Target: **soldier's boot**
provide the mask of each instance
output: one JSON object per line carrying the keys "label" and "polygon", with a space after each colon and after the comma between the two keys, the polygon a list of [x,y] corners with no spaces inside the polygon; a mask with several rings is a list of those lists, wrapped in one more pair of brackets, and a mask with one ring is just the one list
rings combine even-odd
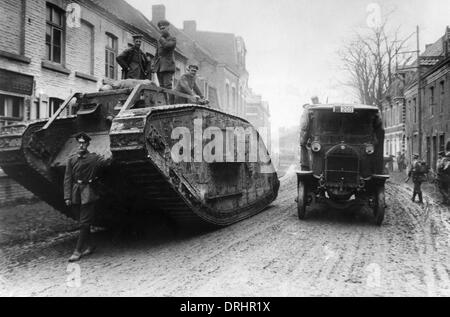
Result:
{"label": "soldier's boot", "polygon": [[423,204],[423,196],[422,192],[420,192],[418,193],[419,199],[419,204]]}
{"label": "soldier's boot", "polygon": [[414,192],[412,198],[412,202],[415,202],[415,198],[417,194]]}
{"label": "soldier's boot", "polygon": [[88,244],[89,244],[90,236],[90,226],[88,225],[84,225],[82,226],[81,226],[79,235],[75,251],[74,252],[71,257],[70,256],[69,262],[76,262],[80,260],[83,255],[82,253],[83,251],[83,247]]}

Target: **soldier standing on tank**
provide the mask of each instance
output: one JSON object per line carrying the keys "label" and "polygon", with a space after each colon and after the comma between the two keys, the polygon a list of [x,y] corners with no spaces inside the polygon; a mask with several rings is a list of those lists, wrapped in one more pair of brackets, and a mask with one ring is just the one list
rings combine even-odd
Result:
{"label": "soldier standing on tank", "polygon": [[172,36],[169,32],[170,22],[163,20],[158,22],[157,26],[161,33],[161,36],[158,41],[156,55],[152,63],[152,72],[157,74],[158,82],[159,80],[160,87],[168,89],[173,89],[173,77],[176,70],[175,60],[174,53],[176,48],[177,42],[176,38]]}
{"label": "soldier standing on tank", "polygon": [[422,204],[423,202],[423,194],[421,189],[421,185],[427,178],[427,168],[425,163],[420,160],[418,154],[413,154],[413,160],[408,173],[408,177],[406,181],[407,183],[412,176],[414,187],[412,201],[415,202],[415,197],[418,196],[419,198],[419,203]]}
{"label": "soldier standing on tank", "polygon": [[142,42],[143,36],[139,34],[133,36],[134,46],[127,49],[119,55],[116,59],[118,63],[122,68],[124,72],[123,79],[136,79],[141,80],[150,79],[151,75],[150,65],[150,61],[148,57],[141,49]]}
{"label": "soldier standing on tank", "polygon": [[79,261],[83,256],[87,256],[93,253],[95,248],[92,243],[90,236],[91,227],[95,217],[95,203],[99,198],[95,191],[94,186],[99,169],[105,167],[112,161],[94,153],[90,153],[88,149],[91,139],[86,133],[80,133],[75,138],[80,146],[77,154],[70,157],[67,163],[64,180],[64,197],[66,205],[71,208],[79,220],[80,226],[80,232],[75,251],[68,261],[73,262]]}
{"label": "soldier standing on tank", "polygon": [[450,194],[449,192],[450,188],[450,151],[446,153],[443,151],[439,153],[440,157],[437,162],[437,179],[438,187],[443,199],[443,204],[450,204]]}

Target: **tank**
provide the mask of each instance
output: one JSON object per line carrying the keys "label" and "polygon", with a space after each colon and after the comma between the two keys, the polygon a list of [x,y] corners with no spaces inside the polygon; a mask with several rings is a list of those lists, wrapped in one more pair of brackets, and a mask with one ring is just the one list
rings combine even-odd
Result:
{"label": "tank", "polygon": [[[246,120],[206,106],[199,105],[189,96],[147,84],[140,84],[135,87],[86,94],[76,93],[69,97],[50,119],[5,126],[0,132],[0,167],[13,179],[60,212],[72,218],[71,210],[64,205],[63,188],[64,172],[68,158],[77,153],[78,145],[74,136],[83,130],[93,139],[88,150],[112,159],[112,163],[99,178],[96,184],[98,195],[96,225],[108,227],[145,216],[156,215],[173,220],[183,226],[227,226],[259,213],[276,199],[279,187],[278,178],[261,137]],[[175,96],[186,98],[189,104],[168,105]]]}

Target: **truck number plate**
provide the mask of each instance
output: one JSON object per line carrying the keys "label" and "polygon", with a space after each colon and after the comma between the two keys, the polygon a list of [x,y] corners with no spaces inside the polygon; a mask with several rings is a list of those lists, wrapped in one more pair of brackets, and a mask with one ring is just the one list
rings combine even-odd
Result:
{"label": "truck number plate", "polygon": [[354,107],[352,106],[335,106],[334,108],[334,112],[339,113],[354,113]]}

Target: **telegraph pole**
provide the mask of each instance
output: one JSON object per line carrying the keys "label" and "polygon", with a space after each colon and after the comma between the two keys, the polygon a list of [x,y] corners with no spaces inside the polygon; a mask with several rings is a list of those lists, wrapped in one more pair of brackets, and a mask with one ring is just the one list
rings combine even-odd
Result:
{"label": "telegraph pole", "polygon": [[417,24],[417,31],[416,29],[417,37],[417,64],[418,62],[417,69],[417,79],[418,93],[417,97],[418,123],[418,151],[421,158],[423,158],[422,154],[422,141],[423,143],[422,136],[422,98],[421,94],[422,88],[421,67],[420,44],[420,38],[419,27]]}

